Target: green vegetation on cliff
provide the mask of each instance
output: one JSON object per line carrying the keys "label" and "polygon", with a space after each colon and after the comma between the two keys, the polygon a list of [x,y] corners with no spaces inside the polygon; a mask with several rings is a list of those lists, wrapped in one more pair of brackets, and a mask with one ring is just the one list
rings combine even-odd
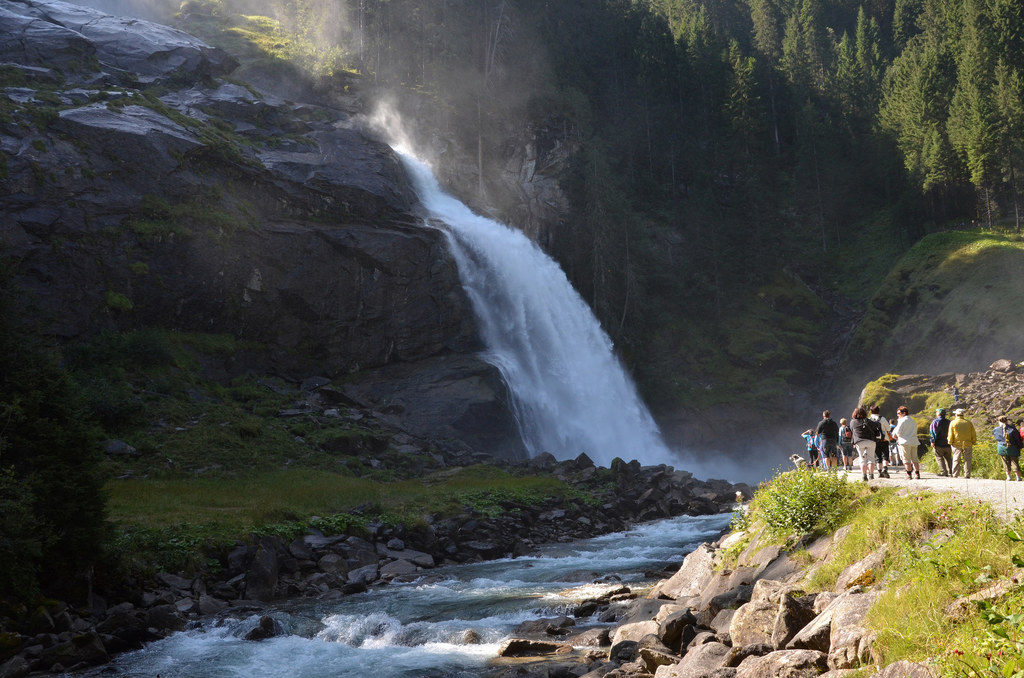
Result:
{"label": "green vegetation on cliff", "polygon": [[[456,6],[450,0],[318,3],[298,0],[267,7],[246,0],[191,0],[181,7],[184,25],[240,56],[243,74],[286,68],[302,69],[322,90],[343,96],[352,87],[425,92],[437,106],[414,108],[420,138],[443,129],[475,167],[458,167],[460,193],[514,221],[515,208],[489,189],[494,168],[504,168],[511,129],[537,129],[538,159],[551,147],[570,155],[558,180],[572,208],[557,230],[541,235],[634,370],[648,398],[663,408],[780,396],[815,382],[816,356],[841,354],[847,338],[833,325],[836,297],[868,309],[867,323],[850,345],[854,368],[874,349],[911,357],[936,344],[910,333],[883,344],[892,326],[894,306],[926,299],[934,293],[924,282],[910,298],[896,277],[869,303],[897,259],[925,234],[974,219],[993,225],[1018,213],[1024,121],[1024,42],[1015,28],[1022,20],[1019,2],[880,1],[863,6],[834,0],[813,3],[717,2],[682,0],[483,3]],[[962,337],[941,344],[954,352]],[[970,310],[980,317],[989,303]]]}
{"label": "green vegetation on cliff", "polygon": [[939,233],[926,236],[897,261],[888,273],[868,309],[851,345],[856,359],[870,360],[871,355],[891,355],[890,367],[906,372],[918,371],[933,374],[945,371],[965,371],[964,365],[986,365],[1002,355],[993,355],[992,350],[1011,345],[1019,333],[1019,316],[1014,307],[1024,293],[1024,281],[1019,274],[1024,258],[1024,237],[1013,233],[971,230]]}

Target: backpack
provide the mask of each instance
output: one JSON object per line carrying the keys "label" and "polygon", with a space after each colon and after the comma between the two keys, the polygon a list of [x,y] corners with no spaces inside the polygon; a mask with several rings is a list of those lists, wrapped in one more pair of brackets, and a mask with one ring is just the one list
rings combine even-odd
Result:
{"label": "backpack", "polygon": [[852,429],[848,426],[844,425],[841,430],[841,438],[843,442],[852,442],[853,435],[852,434]]}
{"label": "backpack", "polygon": [[1013,427],[1007,427],[1006,432],[1006,442],[1007,446],[1019,451],[1024,445],[1020,431]]}

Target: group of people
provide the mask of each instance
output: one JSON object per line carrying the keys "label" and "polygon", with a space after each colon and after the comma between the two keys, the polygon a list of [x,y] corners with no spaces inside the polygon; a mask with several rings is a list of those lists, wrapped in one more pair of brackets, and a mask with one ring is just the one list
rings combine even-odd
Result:
{"label": "group of people", "polygon": [[[849,421],[843,417],[837,424],[832,418],[830,410],[825,410],[817,427],[803,432],[809,464],[830,471],[860,469],[864,481],[875,478],[876,468],[879,478],[890,478],[889,466],[903,466],[908,478],[921,479],[918,429],[906,406],[897,407],[897,420],[891,423],[881,415],[879,405],[868,408],[860,406],[854,410]],[[954,409],[952,420],[946,419],[946,408],[938,408],[929,428],[929,442],[938,463],[940,476],[971,478],[972,452],[977,440],[975,427],[962,408]],[[1013,423],[1005,416],[1001,416],[993,433],[999,454],[1005,468],[1006,480],[1021,480],[1019,460],[1024,441],[1021,432],[1024,420]]]}

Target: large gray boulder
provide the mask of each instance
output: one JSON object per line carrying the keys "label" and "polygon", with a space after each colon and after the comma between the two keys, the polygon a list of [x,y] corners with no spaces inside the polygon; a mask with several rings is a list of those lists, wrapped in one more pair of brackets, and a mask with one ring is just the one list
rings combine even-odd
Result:
{"label": "large gray boulder", "polygon": [[195,78],[229,73],[238,65],[230,56],[181,31],[152,22],[126,17],[115,17],[91,8],[55,0],[0,0],[0,16],[8,27],[0,32],[0,52],[7,42],[21,42],[25,59],[22,63],[53,64],[54,60],[47,50],[53,48],[57,55],[64,55],[55,62],[72,73],[88,63],[87,57],[94,57],[104,70],[144,82],[150,82],[157,78],[180,74]]}
{"label": "large gray boulder", "polygon": [[875,632],[865,627],[863,623],[866,616],[877,597],[877,591],[855,594],[836,600],[832,613],[830,644],[828,655],[828,666],[833,669],[854,668],[875,662],[878,658],[874,646],[876,636]]}
{"label": "large gray boulder", "polygon": [[673,665],[658,667],[656,674],[657,678],[689,678],[694,675],[700,675],[707,674],[719,668],[723,668],[730,650],[729,646],[719,642],[709,642],[691,648],[679,662]]}
{"label": "large gray boulder", "polygon": [[715,575],[714,566],[714,550],[708,543],[703,543],[685,557],[678,571],[669,579],[660,581],[652,590],[648,597],[653,598],[660,598],[677,599],[699,595]]}
{"label": "large gray boulder", "polygon": [[733,644],[738,646],[764,643],[770,645],[779,609],[779,604],[763,600],[753,600],[739,607],[732,618],[729,631]]}

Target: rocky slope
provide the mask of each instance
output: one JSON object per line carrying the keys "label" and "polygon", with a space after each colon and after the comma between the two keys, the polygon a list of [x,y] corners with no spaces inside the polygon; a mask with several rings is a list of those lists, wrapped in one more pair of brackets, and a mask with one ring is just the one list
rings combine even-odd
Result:
{"label": "rocky slope", "polygon": [[[496,670],[495,677],[573,675],[594,678],[811,678],[819,676],[872,675],[888,678],[935,678],[938,674],[929,666],[903,661],[878,668],[873,633],[864,624],[865,616],[878,595],[880,585],[873,577],[885,555],[883,550],[847,567],[839,576],[834,590],[811,594],[804,592],[809,575],[831,559],[846,529],[799,545],[804,557],[755,536],[733,533],[713,544],[703,544],[687,556],[677,572],[659,583],[645,598],[628,601],[596,601],[617,624],[605,637],[590,640],[572,635],[571,619],[562,621],[562,637],[556,641],[535,635],[507,642],[503,652],[505,657],[526,656],[548,659],[525,669],[521,666]],[[745,539],[750,540],[735,559],[726,555]],[[589,645],[594,649],[561,659],[576,647]],[[601,644],[610,647],[605,651],[593,646]]]}
{"label": "rocky slope", "polygon": [[1024,417],[1024,362],[1004,358],[994,361],[986,370],[970,372],[931,374],[888,375],[867,386],[861,394],[859,402],[878,402],[885,412],[894,412],[898,405],[907,404],[913,416],[920,414],[930,419],[934,414],[930,409],[924,412],[926,403],[936,402],[951,411],[955,407],[961,407],[978,426],[994,426],[999,415],[1007,415],[1015,421]]}
{"label": "rocky slope", "polygon": [[[333,378],[359,372],[359,381],[383,403],[404,396],[414,413],[423,402],[465,445],[523,456],[498,373],[473,356],[478,348],[474,321],[440,231],[425,228],[416,214],[416,201],[395,153],[358,125],[363,104],[356,81],[335,84],[345,96],[326,97],[300,82],[291,82],[293,95],[307,94],[313,103],[283,99],[230,78],[236,60],[185,33],[145,21],[108,16],[87,8],[50,0],[0,0],[0,228],[4,257],[17,262],[17,282],[31,298],[51,333],[70,341],[104,329],[156,327],[183,332],[232,334],[250,348],[209,366],[211,375],[224,378],[251,372],[277,375],[297,382],[313,375]],[[401,422],[411,432],[428,435],[430,423],[422,417]],[[402,365],[397,373],[375,372],[380,367]],[[422,384],[444,384],[423,395]]]}

